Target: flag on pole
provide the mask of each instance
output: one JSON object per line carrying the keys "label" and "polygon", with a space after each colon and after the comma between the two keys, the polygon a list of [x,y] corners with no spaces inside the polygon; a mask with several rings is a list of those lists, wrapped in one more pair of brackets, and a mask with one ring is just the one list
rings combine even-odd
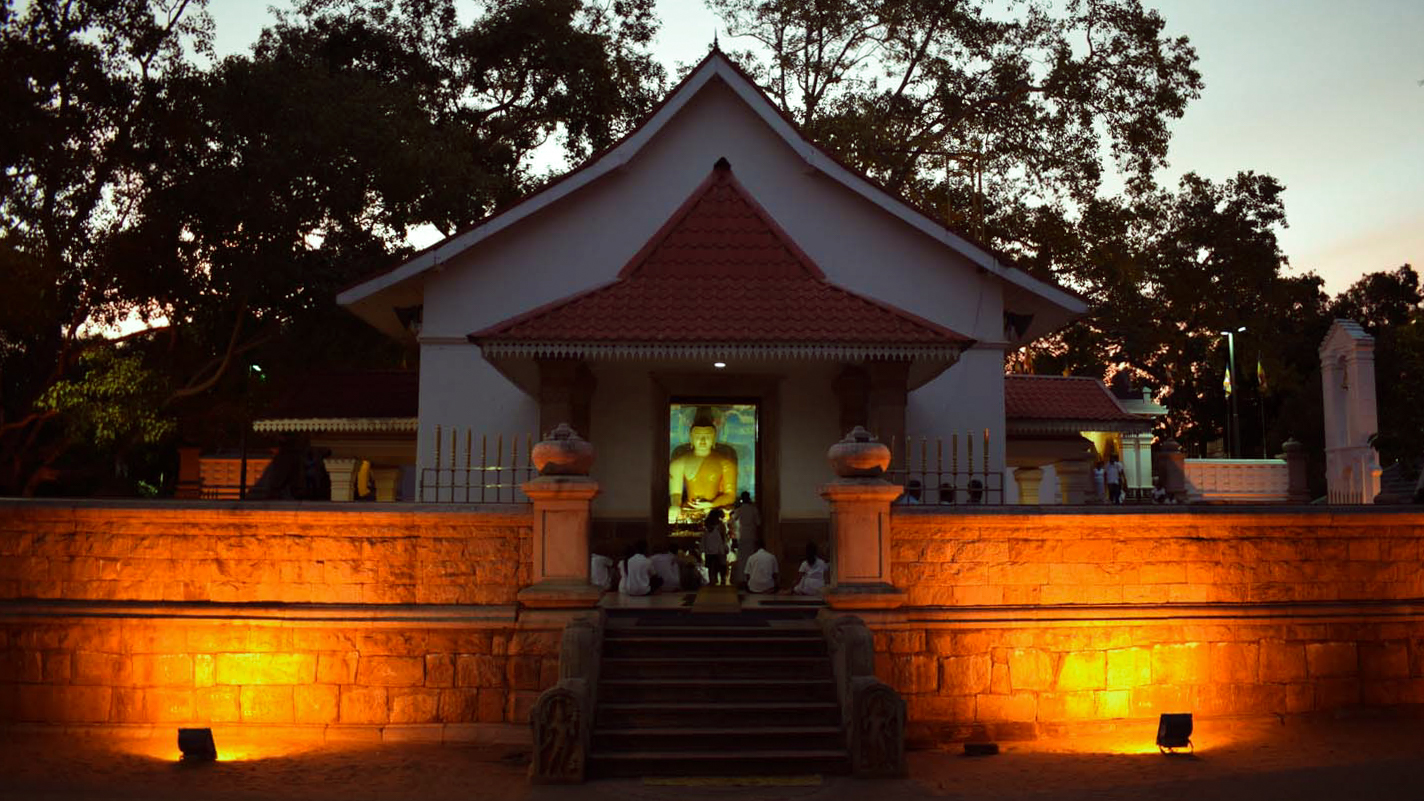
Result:
{"label": "flag on pole", "polygon": [[1267,377],[1264,369],[1260,352],[1258,350],[1258,360],[1256,369],[1256,373],[1258,381],[1258,390],[1262,395],[1268,391]]}
{"label": "flag on pole", "polygon": [[1230,366],[1227,366],[1223,381],[1223,388],[1227,397],[1231,396],[1233,389]]}

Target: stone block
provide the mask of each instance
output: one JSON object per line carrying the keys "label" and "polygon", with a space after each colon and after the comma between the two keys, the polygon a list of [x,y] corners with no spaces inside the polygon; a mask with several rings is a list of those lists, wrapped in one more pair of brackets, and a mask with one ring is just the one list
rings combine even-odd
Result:
{"label": "stone block", "polygon": [[340,689],[334,684],[314,684],[293,687],[293,700],[294,722],[301,724],[329,724],[339,721],[340,703]]}
{"label": "stone block", "polygon": [[1210,681],[1210,652],[1207,646],[1201,643],[1189,643],[1156,645],[1152,647],[1152,675],[1154,684],[1184,685],[1203,684]]}
{"label": "stone block", "polygon": [[1164,713],[1192,712],[1192,695],[1190,687],[1178,685],[1151,685],[1131,690],[1131,717],[1154,718]]}
{"label": "stone block", "polygon": [[1294,683],[1284,685],[1286,692],[1286,710],[1290,713],[1302,713],[1314,711],[1315,707],[1314,689],[1313,685],[1306,683]]}
{"label": "stone block", "polygon": [[390,711],[390,720],[392,724],[415,723],[432,723],[438,721],[440,691],[436,689],[420,688],[390,688],[388,692]]}
{"label": "stone block", "polygon": [[[440,690],[438,702],[438,717],[441,722],[450,723],[473,723],[479,720],[478,690],[473,688],[450,688]],[[502,712],[502,698],[499,712]]]}
{"label": "stone block", "polygon": [[1212,682],[1223,684],[1246,684],[1255,683],[1259,677],[1259,646],[1254,643],[1228,642],[1218,642],[1210,645],[1211,677]]}
{"label": "stone block", "polygon": [[1037,697],[1034,693],[1024,692],[1017,692],[1010,695],[983,694],[976,697],[976,722],[1034,722],[1037,717]]}
{"label": "stone block", "polygon": [[1009,668],[1008,664],[993,664],[991,674],[990,692],[997,695],[1006,695],[1012,693],[1012,687]]}
{"label": "stone block", "polygon": [[1359,675],[1359,662],[1356,646],[1353,642],[1308,643],[1305,648],[1308,674],[1312,677],[1345,677]]}
{"label": "stone block", "polygon": [[1095,715],[1095,694],[1092,690],[1062,693],[1039,693],[1037,701],[1037,720],[1044,722],[1056,722],[1092,719]]}
{"label": "stone block", "polygon": [[1360,681],[1354,678],[1321,678],[1314,681],[1315,693],[1315,705],[1317,711],[1325,711],[1358,705],[1361,701]]}
{"label": "stone block", "polygon": [[517,691],[510,694],[508,716],[508,722],[523,725],[528,725],[530,718],[530,713],[540,693],[531,691]]}
{"label": "stone block", "polygon": [[[1068,692],[1084,690],[1098,690],[1106,688],[1106,656],[1104,651],[1078,651],[1064,654],[1060,662],[1055,687],[1061,692]],[[1089,709],[1092,705],[1091,695],[1085,703]]]}
{"label": "stone block", "polygon": [[135,686],[171,687],[192,687],[194,683],[193,659],[186,654],[136,654],[131,659],[133,682]]}
{"label": "stone block", "polygon": [[356,683],[357,667],[359,660],[359,654],[354,651],[343,651],[341,652],[323,652],[318,654],[316,679],[318,683],[343,685]]}
{"label": "stone block", "polygon": [[358,687],[351,686],[341,688],[339,717],[341,724],[383,724],[389,721],[389,713],[387,703],[387,691],[385,687]]}
{"label": "stone block", "polygon": [[501,723],[506,721],[507,703],[507,694],[503,689],[481,688],[478,691],[478,720],[482,723]]}
{"label": "stone block", "polygon": [[425,661],[422,657],[410,656],[363,656],[359,658],[356,683],[364,686],[415,687],[423,685],[425,681]]}
{"label": "stone block", "polygon": [[1360,643],[1358,649],[1360,675],[1366,679],[1389,679],[1410,677],[1409,653],[1407,643],[1402,641]]}
{"label": "stone block", "polygon": [[109,721],[113,691],[107,686],[76,686],[36,685],[20,688],[17,696],[17,713],[20,720],[26,722],[57,723],[100,723]]}
{"label": "stone block", "polygon": [[925,651],[925,632],[921,630],[896,630],[888,633],[889,637],[888,647],[889,652],[895,654],[917,654]]}
{"label": "stone block", "polygon": [[66,651],[50,651],[44,653],[42,661],[43,681],[48,684],[69,684],[72,674],[71,653]]}
{"label": "stone block", "polygon": [[205,723],[233,723],[241,721],[240,704],[240,688],[233,686],[211,686],[193,691],[193,709],[195,721]]}
{"label": "stone block", "polygon": [[425,686],[439,688],[454,687],[455,661],[454,656],[450,654],[426,654],[425,659]]}
{"label": "stone block", "polygon": [[381,732],[382,742],[393,743],[424,743],[437,744],[443,741],[444,727],[438,724],[393,724],[383,728]]}
{"label": "stone block", "polygon": [[505,687],[504,658],[492,656],[460,654],[456,658],[456,686],[465,687]]}
{"label": "stone block", "polygon": [[1261,641],[1259,647],[1259,679],[1264,682],[1283,683],[1299,682],[1307,677],[1306,649],[1302,644],[1284,642],[1280,640],[1267,639]]}
{"label": "stone block", "polygon": [[1131,690],[1106,690],[1093,693],[1094,703],[1094,716],[1100,719],[1109,719],[1126,718],[1131,716]]}
{"label": "stone block", "polygon": [[975,720],[976,698],[973,696],[921,695],[906,698],[907,716],[909,720],[917,722],[952,723],[969,723]]}
{"label": "stone block", "polygon": [[[988,653],[992,640],[991,635],[984,631],[948,630],[927,631],[927,651],[942,656],[959,656]],[[1420,645],[1424,649],[1424,642]]]}
{"label": "stone block", "polygon": [[233,654],[224,653],[215,655],[215,680],[218,685],[291,685],[312,683],[316,676],[316,656],[312,654],[285,653],[245,653]]}
{"label": "stone block", "polygon": [[949,657],[941,660],[941,675],[940,692],[953,695],[973,695],[991,691],[991,664],[989,655],[985,653],[971,656]]}
{"label": "stone block", "polygon": [[243,723],[294,723],[293,687],[286,686],[250,685],[241,687],[240,698],[241,715]]}
{"label": "stone block", "polygon": [[1047,690],[1052,688],[1055,679],[1053,659],[1048,653],[1035,649],[1013,649],[1008,652],[1008,661],[1011,684],[1014,691],[1033,690]]}
{"label": "stone block", "polygon": [[1147,685],[1152,683],[1151,657],[1151,649],[1147,647],[1133,647],[1106,651],[1106,688],[1124,690]]}
{"label": "stone block", "polygon": [[507,658],[506,667],[507,686],[516,690],[541,690],[540,657],[531,655],[515,655]]}
{"label": "stone block", "polygon": [[193,658],[194,686],[199,688],[213,686],[216,682],[216,676],[215,657],[210,654],[195,654]]}
{"label": "stone block", "polygon": [[[82,685],[129,686],[133,683],[130,658],[119,654],[78,651],[73,654],[73,684]],[[40,681],[40,675],[37,671],[33,681]],[[35,654],[35,665],[39,665],[38,655]]]}

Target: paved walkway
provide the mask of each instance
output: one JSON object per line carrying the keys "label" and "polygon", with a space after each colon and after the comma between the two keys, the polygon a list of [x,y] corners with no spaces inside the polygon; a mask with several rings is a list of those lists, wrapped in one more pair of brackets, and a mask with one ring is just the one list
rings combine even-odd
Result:
{"label": "paved walkway", "polygon": [[931,797],[954,799],[1098,799],[1203,800],[1424,799],[1424,720],[1360,717],[1325,722],[1198,727],[1196,757],[1163,758],[1151,746],[1150,728],[1114,736],[1006,745],[998,757],[968,758],[949,752],[913,752],[910,779],[870,784],[836,776],[799,786],[669,787],[628,780],[595,782],[579,787],[530,787],[525,780],[525,754],[509,747],[404,745],[284,753],[281,743],[218,744],[238,758],[201,767],[176,764],[171,741],[108,743],[96,737],[8,736],[0,742],[0,799],[145,799],[168,800],[282,798],[303,801],[531,799],[537,801],[676,799],[819,799],[851,801],[872,796],[878,801]]}

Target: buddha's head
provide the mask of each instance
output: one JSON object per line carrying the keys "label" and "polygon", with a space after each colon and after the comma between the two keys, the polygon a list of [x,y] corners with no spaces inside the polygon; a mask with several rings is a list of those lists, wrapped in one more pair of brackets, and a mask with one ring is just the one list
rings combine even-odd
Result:
{"label": "buddha's head", "polygon": [[717,429],[714,415],[710,407],[699,407],[690,428],[689,441],[696,456],[703,457],[709,455],[717,440]]}

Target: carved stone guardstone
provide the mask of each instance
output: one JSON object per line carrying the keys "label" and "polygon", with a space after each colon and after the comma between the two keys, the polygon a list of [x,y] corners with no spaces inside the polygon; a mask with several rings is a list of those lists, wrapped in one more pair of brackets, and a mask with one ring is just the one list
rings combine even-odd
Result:
{"label": "carved stone guardstone", "polygon": [[839,478],[821,488],[820,495],[830,503],[833,547],[834,581],[825,593],[826,602],[834,609],[896,608],[903,605],[906,595],[891,584],[890,531],[890,503],[902,494],[903,488],[881,478],[890,460],[889,449],[858,425],[844,440],[831,447],[828,457]]}
{"label": "carved stone guardstone", "polygon": [[533,583],[519,592],[518,599],[523,606],[535,608],[584,608],[596,605],[603,592],[588,581],[590,564],[589,543],[592,499],[599,493],[599,484],[586,475],[593,461],[593,447],[583,440],[567,424],[561,424],[535,446],[533,456],[541,475],[521,486],[533,505]]}
{"label": "carved stone guardstone", "polygon": [[907,773],[904,743],[906,708],[903,700],[895,690],[874,677],[874,637],[858,616],[822,613],[820,622],[830,650],[848,750],[854,775],[861,778],[904,777]]}
{"label": "carved stone guardstone", "polygon": [[529,774],[531,782],[538,784],[574,784],[584,782],[592,732],[601,652],[603,619],[600,611],[577,616],[566,625],[562,636],[559,666],[560,678],[557,684],[541,693],[530,712],[533,749]]}
{"label": "carved stone guardstone", "polygon": [[323,462],[329,477],[330,485],[330,500],[334,502],[352,502],[354,495],[354,484],[355,476],[360,460],[353,458],[325,458]]}

